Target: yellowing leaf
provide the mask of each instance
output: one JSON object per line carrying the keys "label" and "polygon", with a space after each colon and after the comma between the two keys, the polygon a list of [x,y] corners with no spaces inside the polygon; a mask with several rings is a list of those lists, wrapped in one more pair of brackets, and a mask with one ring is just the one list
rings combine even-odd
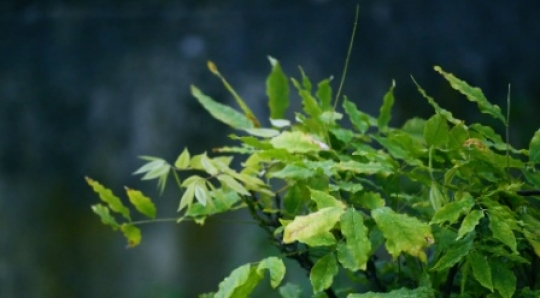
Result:
{"label": "yellowing leaf", "polygon": [[340,208],[345,209],[346,207],[345,203],[342,202],[326,192],[321,191],[313,189],[310,189],[311,197],[312,200],[315,201],[319,210],[328,207],[336,207]]}
{"label": "yellowing leaf", "polygon": [[301,153],[314,152],[319,151],[322,149],[317,142],[315,138],[308,134],[298,131],[292,132],[286,131],[271,139],[271,143],[275,148],[288,150],[288,152]]}
{"label": "yellowing leaf", "polygon": [[398,214],[388,207],[385,207],[372,210],[372,216],[386,240],[386,247],[388,251],[395,259],[403,252],[419,258],[423,262],[427,262],[427,257],[424,251],[433,241],[433,236],[428,224],[424,223],[413,217],[402,214]]}
{"label": "yellowing leaf", "polygon": [[296,216],[293,221],[286,226],[284,230],[283,243],[291,243],[295,241],[305,242],[308,239],[321,234],[331,235],[330,231],[338,221],[341,215],[344,211],[340,208],[334,207],[327,207],[329,208],[324,208],[316,212],[303,216]]}
{"label": "yellowing leaf", "polygon": [[141,240],[141,233],[140,229],[130,224],[122,224],[120,228],[128,242],[128,247],[131,248],[136,246],[140,244]]}
{"label": "yellowing leaf", "polygon": [[338,265],[332,251],[316,261],[310,273],[310,279],[313,289],[314,294],[322,291],[328,288],[332,285],[334,276],[338,273]]}
{"label": "yellowing leaf", "polygon": [[[346,242],[345,248],[347,251],[347,255],[354,261],[343,263],[344,267],[353,271],[360,269],[365,270],[367,261],[371,250],[371,243],[367,235],[368,231],[363,222],[362,216],[355,210],[353,208],[349,208],[346,212],[341,215],[340,222],[341,231],[345,238]],[[339,250],[338,252],[338,258],[339,256]]]}
{"label": "yellowing leaf", "polygon": [[186,169],[189,167],[190,161],[190,156],[189,152],[186,147],[181,154],[180,154],[175,162],[174,166],[179,169]]}
{"label": "yellowing leaf", "polygon": [[153,203],[150,198],[146,197],[141,191],[130,189],[126,187],[127,194],[130,201],[140,213],[141,213],[152,219],[155,219],[156,213],[156,209]]}
{"label": "yellowing leaf", "polygon": [[268,269],[270,276],[270,280],[272,288],[276,288],[280,284],[284,277],[286,269],[282,259],[275,257],[269,257],[262,260],[257,267],[257,272],[262,278],[264,275],[264,269]]}
{"label": "yellowing leaf", "polygon": [[269,100],[268,102],[270,110],[270,117],[273,119],[281,119],[285,117],[285,112],[289,104],[289,91],[288,80],[285,74],[284,74],[278,61],[272,57],[268,57],[272,66],[272,70],[266,82],[266,92],[268,96]]}
{"label": "yellowing leaf", "polygon": [[131,221],[129,209],[124,206],[119,198],[113,194],[111,190],[103,186],[98,182],[90,178],[86,177],[86,181],[93,189],[99,196],[102,201],[108,204],[108,205],[111,210],[120,214],[127,220]]}

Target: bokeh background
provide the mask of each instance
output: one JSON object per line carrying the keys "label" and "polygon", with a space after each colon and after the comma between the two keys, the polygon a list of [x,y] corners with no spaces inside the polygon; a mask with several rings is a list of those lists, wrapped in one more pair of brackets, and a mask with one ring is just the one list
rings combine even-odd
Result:
{"label": "bokeh background", "polygon": [[[244,263],[258,260],[267,252],[265,236],[254,225],[243,224],[244,214],[221,220],[210,221],[202,228],[192,223],[163,223],[143,226],[143,243],[135,249],[128,249],[121,235],[102,225],[89,207],[98,200],[83,180],[87,174],[121,194],[124,185],[142,189],[157,201],[160,218],[174,217],[180,194],[172,188],[159,197],[154,183],[142,182],[130,174],[143,163],[136,156],[149,154],[173,161],[185,146],[196,154],[228,142],[226,129],[206,114],[189,94],[189,85],[194,84],[219,101],[234,103],[217,78],[206,70],[206,60],[213,60],[231,83],[262,119],[266,115],[265,80],[270,68],[266,55],[279,59],[288,75],[298,77],[299,64],[315,82],[333,74],[336,89],[346,55],[357,1],[360,5],[360,19],[344,91],[363,110],[376,114],[382,97],[394,78],[397,83],[393,123],[397,126],[410,116],[428,116],[432,109],[417,92],[410,78],[411,74],[445,108],[470,121],[489,121],[433,71],[433,66],[438,65],[484,90],[488,98],[504,108],[508,84],[512,83],[511,143],[516,146],[526,146],[534,131],[540,127],[540,85],[537,81],[540,67],[540,1],[436,0],[399,1],[383,0],[345,1],[325,0],[273,1],[269,0],[127,1],[4,0],[0,4],[0,297],[195,297],[197,293],[216,290],[218,284],[231,270]],[[293,272],[288,278],[302,280],[303,276]]]}

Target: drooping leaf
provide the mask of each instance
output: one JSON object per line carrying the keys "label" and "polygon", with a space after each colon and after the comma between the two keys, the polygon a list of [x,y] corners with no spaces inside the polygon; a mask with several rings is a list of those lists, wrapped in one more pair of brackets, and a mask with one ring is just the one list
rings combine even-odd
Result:
{"label": "drooping leaf", "polygon": [[320,102],[321,107],[323,111],[330,110],[332,109],[331,101],[332,99],[332,89],[330,85],[330,79],[323,79],[318,85],[318,87],[316,95]]}
{"label": "drooping leaf", "polygon": [[387,207],[383,207],[372,210],[372,216],[386,240],[386,247],[388,251],[395,259],[403,252],[419,258],[423,262],[427,262],[427,256],[423,250],[433,243],[433,236],[428,224],[408,215],[395,213],[393,210]]}
{"label": "drooping leaf", "polygon": [[449,222],[450,225],[456,222],[460,216],[460,215],[468,213],[474,204],[474,200],[473,200],[472,196],[468,195],[460,200],[448,203],[441,207],[434,215],[429,224]]}
{"label": "drooping leaf", "polygon": [[488,213],[490,221],[489,226],[493,234],[493,237],[505,244],[513,250],[511,251],[517,252],[517,244],[515,236],[510,227],[508,223],[506,223],[504,218],[501,218],[492,214]]}
{"label": "drooping leaf", "polygon": [[308,239],[318,235],[328,235],[333,237],[331,233],[329,232],[339,220],[340,217],[344,210],[336,207],[327,207],[319,210],[313,213],[303,216],[296,216],[293,221],[286,226],[284,231],[283,242],[286,243],[291,243],[295,241],[305,242]]}
{"label": "drooping leaf", "polygon": [[481,254],[476,251],[471,251],[467,256],[467,260],[471,266],[473,275],[476,280],[483,286],[493,292],[493,285],[492,278],[491,269],[488,262],[485,258],[485,256]]}
{"label": "drooping leaf", "polygon": [[313,189],[310,189],[311,197],[312,200],[317,203],[317,208],[318,210],[329,207],[336,207],[344,209],[346,208],[346,205],[342,201],[337,199],[328,193],[326,192]]}
{"label": "drooping leaf", "polygon": [[437,262],[431,269],[435,271],[443,271],[450,268],[460,261],[469,253],[473,246],[473,237],[467,237],[455,242],[442,256]]}
{"label": "drooping leaf", "polygon": [[174,166],[179,169],[185,169],[189,167],[190,160],[190,156],[189,152],[187,148],[185,148],[181,154],[180,154],[175,162]]}
{"label": "drooping leaf", "polygon": [[272,57],[268,57],[269,60],[272,66],[272,70],[266,82],[266,92],[269,99],[268,103],[270,110],[270,117],[273,119],[283,119],[285,116],[285,112],[288,107],[289,103],[289,89],[288,80],[281,67],[278,61]]}
{"label": "drooping leaf", "polygon": [[530,142],[529,147],[529,159],[531,162],[538,163],[540,162],[540,129],[535,132],[533,137]]}
{"label": "drooping leaf", "polygon": [[224,185],[225,185],[231,189],[242,195],[249,195],[249,193],[243,185],[230,176],[225,174],[217,175],[217,179]]}
{"label": "drooping leaf", "polygon": [[412,289],[402,288],[385,293],[379,293],[369,292],[361,294],[349,294],[346,298],[435,298],[436,294],[434,289],[427,287],[418,287],[420,288]]}
{"label": "drooping leaf", "polygon": [[456,239],[457,240],[461,239],[464,236],[469,233],[473,231],[478,224],[480,220],[484,217],[484,213],[480,210],[474,210],[468,214],[464,219],[458,231],[458,235]]}
{"label": "drooping leaf", "polygon": [[288,152],[301,153],[314,152],[319,151],[323,149],[328,149],[320,145],[320,141],[316,140],[313,136],[299,131],[290,132],[286,131],[279,135],[272,138],[270,142],[275,148],[288,150]]}
{"label": "drooping leaf", "polygon": [[357,211],[350,207],[346,212],[341,215],[340,222],[341,231],[345,238],[346,242],[345,247],[351,257],[354,262],[353,264],[347,264],[343,263],[344,267],[353,271],[360,269],[365,270],[367,261],[371,250],[371,243],[367,235],[368,233],[368,229],[364,224],[362,216]]}
{"label": "drooping leaf", "polygon": [[128,247],[131,248],[136,246],[140,244],[142,238],[140,229],[135,226],[131,224],[122,224],[120,228],[128,242]]}
{"label": "drooping leaf", "polygon": [[236,298],[249,297],[254,288],[259,282],[262,279],[258,273],[257,274],[256,268],[252,268],[251,264],[246,264],[239,267],[232,271],[229,276],[224,279],[218,286],[218,292],[215,293],[214,298]]}
{"label": "drooping leaf", "polygon": [[490,262],[492,272],[493,286],[499,293],[503,298],[511,298],[515,292],[517,280],[515,275],[510,268],[506,267],[509,265],[496,260]]}
{"label": "drooping leaf", "polygon": [[254,126],[250,119],[241,113],[232,108],[228,106],[215,101],[211,98],[203,93],[196,87],[192,85],[191,90],[192,95],[197,98],[197,99],[206,110],[216,119],[234,128],[243,130],[253,128]]}
{"label": "drooping leaf", "polygon": [[301,287],[295,284],[289,283],[287,283],[279,288],[279,292],[282,298],[300,298],[302,293]]}
{"label": "drooping leaf", "polygon": [[313,288],[313,292],[316,293],[321,292],[331,286],[333,282],[334,277],[338,272],[338,264],[332,251],[316,261],[310,273],[310,280]]}
{"label": "drooping leaf", "polygon": [[193,183],[188,185],[181,198],[178,210],[178,212],[187,207],[191,205],[195,196],[195,188],[197,184],[195,183]]}
{"label": "drooping leaf", "polygon": [[378,126],[380,130],[385,130],[387,127],[391,119],[391,109],[394,103],[394,99],[393,90],[395,86],[395,82],[393,79],[391,86],[389,90],[385,95],[383,99],[383,104],[380,109],[380,113],[378,118],[377,120]]}
{"label": "drooping leaf", "polygon": [[127,195],[130,201],[140,213],[152,219],[155,219],[156,213],[156,208],[151,199],[147,197],[140,191],[132,189],[126,187]]}
{"label": "drooping leaf", "polygon": [[489,114],[496,119],[500,120],[504,123],[506,123],[506,120],[498,106],[488,102],[480,88],[472,87],[465,82],[455,77],[453,74],[444,72],[438,65],[433,68],[442,75],[443,75],[453,88],[461,93],[466,96],[469,101],[477,103],[480,112]]}
{"label": "drooping leaf", "polygon": [[86,176],[86,181],[93,189],[99,196],[102,201],[106,203],[111,210],[120,214],[129,221],[131,221],[129,209],[123,205],[120,199],[116,196],[115,196],[111,190],[105,187],[98,182]]}
{"label": "drooping leaf", "polygon": [[257,268],[257,273],[262,277],[264,277],[264,270],[267,269],[270,275],[270,280],[272,288],[276,288],[280,284],[283,279],[285,275],[286,269],[282,259],[275,257],[269,257],[262,260],[259,264]]}
{"label": "drooping leaf", "polygon": [[103,224],[104,224],[111,226],[115,231],[119,226],[119,225],[115,219],[110,213],[109,208],[101,204],[96,204],[91,206],[93,212],[97,214],[100,218]]}
{"label": "drooping leaf", "polygon": [[439,114],[435,114],[435,115],[428,119],[424,127],[424,136],[426,143],[430,146],[441,147],[445,146],[448,141],[448,128],[446,120],[443,116]]}

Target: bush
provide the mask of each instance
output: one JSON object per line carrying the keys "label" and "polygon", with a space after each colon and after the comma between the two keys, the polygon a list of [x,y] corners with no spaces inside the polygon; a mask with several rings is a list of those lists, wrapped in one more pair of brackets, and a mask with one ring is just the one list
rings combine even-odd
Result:
{"label": "bush", "polygon": [[[204,294],[200,297],[247,297],[268,271],[271,285],[284,297],[300,297],[299,287],[290,283],[281,285],[287,269],[282,259],[294,259],[308,274],[315,297],[539,297],[540,277],[538,270],[540,251],[540,216],[537,199],[540,177],[535,168],[540,159],[540,130],[535,133],[528,149],[515,149],[490,127],[478,123],[468,124],[440,106],[415,82],[420,93],[435,110],[429,119],[412,118],[398,128],[390,127],[394,83],[384,97],[378,118],[360,111],[348,98],[333,98],[330,80],[326,79],[314,86],[302,70],[300,80],[291,80],[302,102],[302,111],[295,111],[293,122],[284,118],[289,104],[289,81],[277,60],[270,58],[272,69],[267,81],[270,124],[266,129],[240,97],[221,75],[215,65],[209,61],[209,69],[220,78],[236,100],[241,111],[217,102],[195,87],[191,87],[192,94],[213,117],[236,130],[238,134],[230,136],[238,145],[215,149],[214,154],[193,155],[185,148],[173,164],[156,157],[142,157],[148,162],[136,171],[145,180],[157,179],[159,189],[164,190],[170,174],[183,194],[179,204],[179,222],[189,219],[202,225],[209,216],[245,207],[257,223],[271,237],[271,243],[282,253],[237,268],[219,284],[217,292]],[[103,202],[91,207],[104,223],[123,233],[131,248],[141,242],[141,233],[129,210],[111,191],[92,179],[86,178]],[[452,87],[478,106],[480,112],[489,115],[508,128],[508,119],[497,106],[488,102],[480,89],[471,86],[438,67],[434,68]],[[139,191],[127,188],[127,196],[135,209],[148,218],[155,219],[157,210],[151,200]],[[350,278],[349,289],[336,289],[333,282],[338,272],[344,272]],[[231,168],[232,154],[242,157],[240,170]],[[178,172],[187,172],[190,176],[181,180]]]}

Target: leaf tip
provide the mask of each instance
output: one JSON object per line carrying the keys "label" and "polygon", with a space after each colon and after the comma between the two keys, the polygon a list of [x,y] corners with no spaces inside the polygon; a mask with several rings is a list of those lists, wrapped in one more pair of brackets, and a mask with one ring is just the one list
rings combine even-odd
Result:
{"label": "leaf tip", "polygon": [[216,65],[215,64],[215,63],[209,60],[208,62],[207,60],[207,66],[210,71],[214,74],[219,75],[219,72]]}

